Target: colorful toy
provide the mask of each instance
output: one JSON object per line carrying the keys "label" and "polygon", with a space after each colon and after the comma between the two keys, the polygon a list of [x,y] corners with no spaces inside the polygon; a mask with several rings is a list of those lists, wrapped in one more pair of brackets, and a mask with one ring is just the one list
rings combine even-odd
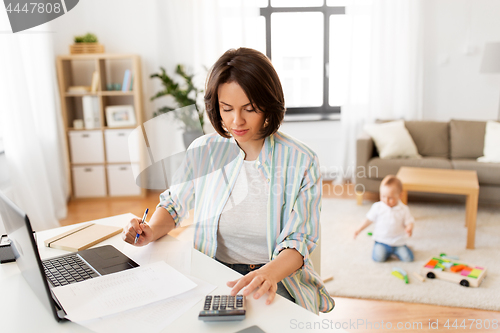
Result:
{"label": "colorful toy", "polygon": [[487,269],[485,268],[460,262],[450,259],[452,257],[441,254],[441,256],[432,258],[422,267],[421,272],[426,277],[431,279],[438,278],[449,281],[454,282],[466,287],[478,287],[486,275]]}
{"label": "colorful toy", "polygon": [[457,256],[451,256],[444,254],[446,253],[441,253],[440,255],[441,259],[448,259],[455,260],[459,260],[459,257]]}
{"label": "colorful toy", "polygon": [[404,280],[407,285],[409,283],[408,278],[407,272],[402,269],[397,267],[394,267],[391,273],[393,275],[400,279]]}
{"label": "colorful toy", "polygon": [[454,273],[460,272],[462,270],[467,266],[460,264],[459,265],[455,265],[450,268],[450,271]]}
{"label": "colorful toy", "polygon": [[443,262],[442,265],[446,267],[444,268],[450,269],[453,265],[453,263],[449,262]]}
{"label": "colorful toy", "polygon": [[397,271],[392,271],[391,274],[396,277],[400,279],[404,280],[404,278],[402,274]]}

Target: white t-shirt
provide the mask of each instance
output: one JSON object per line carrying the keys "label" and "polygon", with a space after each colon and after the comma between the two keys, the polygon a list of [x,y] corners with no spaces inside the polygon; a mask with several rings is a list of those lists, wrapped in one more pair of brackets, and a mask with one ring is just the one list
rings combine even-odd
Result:
{"label": "white t-shirt", "polygon": [[411,215],[408,207],[400,201],[399,201],[397,205],[391,208],[383,202],[380,201],[373,204],[366,216],[366,218],[375,224],[375,228],[373,233],[373,237],[375,241],[392,246],[400,246],[405,245],[405,227],[410,224],[414,223],[414,219]]}
{"label": "white t-shirt", "polygon": [[269,184],[264,178],[255,164],[256,161],[250,161],[244,160],[244,163],[228,200],[219,219],[219,225],[217,235],[217,245],[216,258],[226,263],[233,264],[261,264],[269,262],[269,256],[267,244],[267,208],[269,196]]}

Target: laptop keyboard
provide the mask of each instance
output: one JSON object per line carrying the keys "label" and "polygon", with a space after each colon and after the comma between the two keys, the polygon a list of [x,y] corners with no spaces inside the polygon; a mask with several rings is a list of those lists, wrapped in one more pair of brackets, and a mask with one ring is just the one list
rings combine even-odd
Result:
{"label": "laptop keyboard", "polygon": [[42,261],[44,267],[45,273],[52,285],[56,287],[78,282],[99,276],[96,272],[92,269],[81,259],[76,254]]}

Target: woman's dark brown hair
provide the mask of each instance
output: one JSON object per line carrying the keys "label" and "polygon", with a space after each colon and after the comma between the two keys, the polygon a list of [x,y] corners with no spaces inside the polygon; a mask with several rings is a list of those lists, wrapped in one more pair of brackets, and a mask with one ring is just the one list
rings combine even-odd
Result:
{"label": "woman's dark brown hair", "polygon": [[208,116],[215,130],[222,136],[228,138],[230,137],[229,133],[223,127],[219,108],[218,89],[221,84],[235,82],[241,87],[250,101],[253,108],[264,112],[266,121],[264,126],[261,131],[262,138],[269,136],[277,131],[283,119],[285,111],[284,96],[282,87],[278,76],[270,60],[262,53],[253,49],[247,48],[239,48],[226,51],[217,61],[211,69],[207,79],[204,99]]}

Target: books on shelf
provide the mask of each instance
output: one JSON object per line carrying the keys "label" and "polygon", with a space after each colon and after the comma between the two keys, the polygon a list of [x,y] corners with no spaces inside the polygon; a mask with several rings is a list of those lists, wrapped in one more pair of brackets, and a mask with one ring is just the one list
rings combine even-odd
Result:
{"label": "books on shelf", "polygon": [[84,94],[85,93],[89,93],[91,90],[91,86],[70,86],[67,92],[70,93],[80,93]]}
{"label": "books on shelf", "polygon": [[99,100],[97,96],[82,96],[83,109],[84,123],[86,129],[92,129],[100,127],[100,113]]}
{"label": "books on shelf", "polygon": [[91,92],[93,93],[97,92],[97,90],[99,82],[99,75],[97,71],[94,71],[93,73],[91,87]]}
{"label": "books on shelf", "polygon": [[128,91],[130,85],[131,79],[131,73],[129,69],[125,70],[123,82],[122,87],[122,91],[124,92]]}

